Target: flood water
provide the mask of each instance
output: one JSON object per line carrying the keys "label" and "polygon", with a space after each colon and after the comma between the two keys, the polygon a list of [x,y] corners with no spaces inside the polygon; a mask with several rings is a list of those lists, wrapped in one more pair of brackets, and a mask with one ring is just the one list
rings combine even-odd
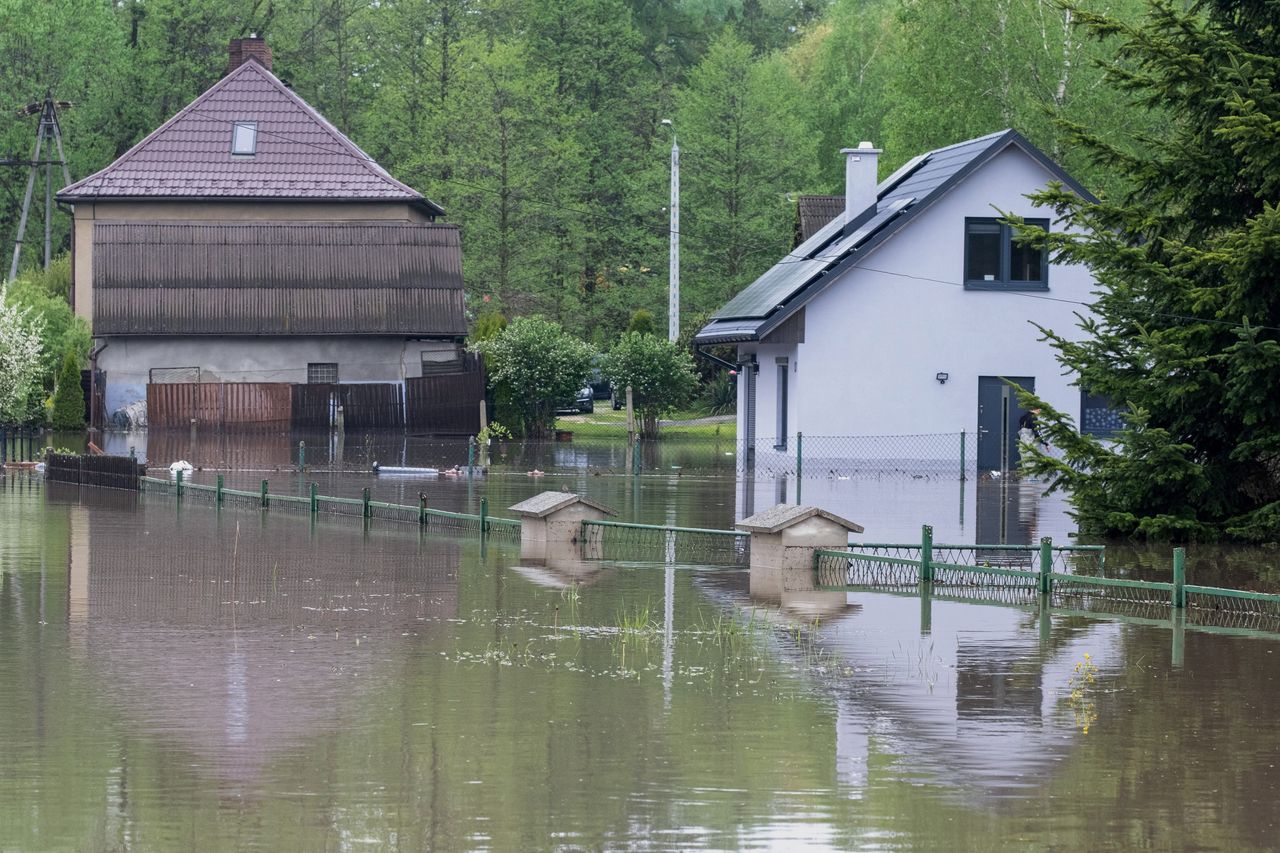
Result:
{"label": "flood water", "polygon": [[[405,850],[1276,849],[1280,828],[1280,636],[872,593],[816,596],[793,609],[749,598],[744,570],[569,560],[542,566],[520,560],[518,546],[376,521],[366,532],[357,521],[176,503],[165,497],[63,486],[14,474],[0,481],[0,850]],[[582,490],[638,521],[725,528],[751,504],[764,509],[777,483],[742,484],[730,476],[621,477],[570,466],[542,478],[494,473],[479,481],[406,481],[360,475],[227,474],[241,486],[270,476],[272,492],[301,491],[315,478],[324,493],[350,495],[369,485],[383,499],[462,509],[487,496],[492,512],[544,488]],[[1068,536],[1073,528],[1060,498],[976,483],[880,481],[803,486],[883,539],[911,537],[929,515],[943,538]],[[1205,551],[1203,573],[1250,573],[1265,587],[1276,575],[1256,554],[1233,562]]]}

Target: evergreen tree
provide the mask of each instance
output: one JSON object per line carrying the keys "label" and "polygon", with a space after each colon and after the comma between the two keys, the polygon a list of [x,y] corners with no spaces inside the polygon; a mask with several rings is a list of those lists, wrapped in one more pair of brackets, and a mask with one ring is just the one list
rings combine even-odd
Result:
{"label": "evergreen tree", "polygon": [[81,429],[85,426],[84,413],[85,400],[81,383],[80,359],[74,351],[68,350],[64,355],[54,391],[50,421],[53,428],[68,430]]}
{"label": "evergreen tree", "polygon": [[760,274],[788,250],[793,228],[792,204],[786,194],[807,187],[815,166],[812,139],[799,113],[800,89],[780,59],[755,63],[750,46],[730,31],[715,39],[702,63],[691,73],[688,86],[678,94],[677,126],[682,148],[681,250],[683,262],[682,309],[692,315],[715,309]]}
{"label": "evergreen tree", "polygon": [[1280,289],[1276,285],[1276,257],[1280,238],[1280,56],[1280,10],[1268,4],[1204,3],[1187,10],[1166,0],[1153,0],[1148,17],[1137,26],[1074,10],[1094,35],[1118,38],[1125,64],[1109,71],[1109,78],[1143,107],[1166,118],[1167,134],[1141,138],[1126,151],[1083,126],[1071,128],[1074,141],[1124,178],[1131,189],[1113,199],[1092,203],[1058,187],[1038,196],[1083,234],[1055,234],[1047,239],[1063,261],[1088,264],[1101,286],[1092,316],[1081,323],[1087,339],[1074,343],[1048,329],[1045,333],[1086,391],[1109,396],[1128,421],[1113,447],[1076,433],[1068,418],[1048,412],[1050,437],[1065,458],[1036,457],[1033,468],[1070,491],[1084,531],[1164,538],[1232,537],[1260,541],[1280,540],[1280,324]]}

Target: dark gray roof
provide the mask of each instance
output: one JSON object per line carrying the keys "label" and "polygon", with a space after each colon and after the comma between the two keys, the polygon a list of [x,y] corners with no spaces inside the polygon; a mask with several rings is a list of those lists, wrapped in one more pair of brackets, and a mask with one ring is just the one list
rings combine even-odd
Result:
{"label": "dark gray roof", "polygon": [[[417,191],[392,177],[376,162],[256,60],[249,60],[232,71],[107,167],[58,192],[59,200],[74,202],[103,199],[223,199],[408,202],[435,216],[444,212]],[[249,157],[231,154],[232,131],[235,122],[255,122],[257,127],[256,153]]]}
{"label": "dark gray roof", "polygon": [[846,225],[839,214],[711,316],[712,320],[694,338],[696,344],[730,343],[759,340],[783,322],[837,274],[858,263],[873,248],[883,242],[959,182],[1010,145],[1017,146],[1074,191],[1087,198],[1094,197],[1058,165],[1016,131],[1009,129],[928,152],[911,160],[878,186],[876,211],[868,210]]}

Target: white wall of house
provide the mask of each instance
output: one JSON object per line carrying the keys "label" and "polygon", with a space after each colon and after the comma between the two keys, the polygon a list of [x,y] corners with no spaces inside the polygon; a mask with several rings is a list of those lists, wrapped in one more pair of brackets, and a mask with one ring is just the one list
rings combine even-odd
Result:
{"label": "white wall of house", "polygon": [[108,416],[127,405],[145,398],[151,369],[199,367],[201,382],[267,382],[306,383],[308,363],[338,363],[339,382],[398,382],[421,375],[422,351],[455,346],[450,342],[413,340],[364,336],[232,337],[213,336],[205,338],[179,337],[114,337],[107,339],[107,345],[98,358],[98,367],[104,372],[106,412]]}
{"label": "white wall of house", "polygon": [[[1090,302],[1094,281],[1085,267],[1050,265],[1047,292],[970,291],[962,288],[966,217],[998,217],[1002,211],[1037,219],[1052,216],[1024,197],[1052,180],[1045,168],[1012,146],[963,181],[807,303],[805,343],[790,345],[742,345],[740,354],[755,353],[760,364],[756,391],[757,439],[774,436],[777,406],[775,359],[785,355],[790,364],[788,432],[817,436],[865,436],[976,432],[979,376],[1031,376],[1039,396],[1078,420],[1081,397],[1032,322],[1077,339],[1082,335],[1073,312],[1084,310],[1079,305],[1054,299]],[[743,408],[740,398],[739,435],[746,435]],[[939,371],[950,375],[945,385],[935,379]]]}

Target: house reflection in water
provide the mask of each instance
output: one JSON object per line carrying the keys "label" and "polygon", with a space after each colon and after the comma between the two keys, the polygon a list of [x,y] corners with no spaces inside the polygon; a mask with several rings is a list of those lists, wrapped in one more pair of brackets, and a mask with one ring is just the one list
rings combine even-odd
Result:
{"label": "house reflection in water", "polygon": [[[1122,657],[1120,623],[1068,620],[1055,624],[1037,609],[980,604],[911,595],[866,592],[846,594],[850,605],[842,614],[825,620],[811,639],[791,639],[807,632],[781,634],[781,651],[815,672],[834,700],[837,780],[856,797],[877,783],[870,768],[891,759],[890,777],[900,778],[905,767],[923,784],[940,786],[970,805],[993,807],[1011,791],[1046,785],[1077,742],[1077,721],[1067,703],[1070,676],[1086,651],[1104,669]],[[701,575],[696,583],[709,596],[745,610],[755,605],[748,595],[745,574]],[[904,625],[920,624],[919,636],[904,641]]]}
{"label": "house reflection in water", "polygon": [[[394,678],[384,663],[457,614],[460,545],[451,540],[426,540],[415,546],[400,534],[365,534],[354,525],[320,523],[314,533],[307,519],[264,519],[254,512],[177,510],[171,502],[148,502],[131,493],[82,490],[79,505],[71,507],[70,640],[124,716],[171,748],[188,753],[197,770],[234,787],[256,778],[274,757],[349,723],[353,707]],[[394,547],[379,547],[383,535],[398,537]]]}

